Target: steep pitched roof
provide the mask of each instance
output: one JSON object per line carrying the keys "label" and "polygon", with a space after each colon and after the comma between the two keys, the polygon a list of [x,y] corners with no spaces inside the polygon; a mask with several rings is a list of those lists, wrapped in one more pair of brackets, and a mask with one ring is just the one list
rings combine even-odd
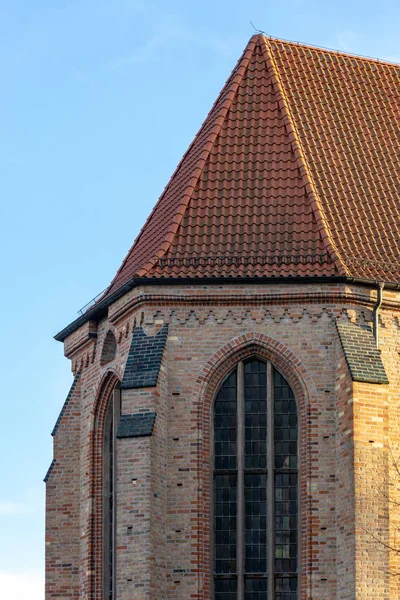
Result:
{"label": "steep pitched roof", "polygon": [[268,38],[257,34],[252,38],[197,135],[176,170],[107,291],[107,297],[133,277],[201,277],[327,276],[340,275],[400,282],[400,100],[400,66]]}

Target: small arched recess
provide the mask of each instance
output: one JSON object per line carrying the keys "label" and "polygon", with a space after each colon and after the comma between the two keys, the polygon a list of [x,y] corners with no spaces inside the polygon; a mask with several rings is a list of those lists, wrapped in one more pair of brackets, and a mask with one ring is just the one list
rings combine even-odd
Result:
{"label": "small arched recess", "polygon": [[116,458],[115,449],[115,437],[119,419],[120,409],[120,374],[110,370],[105,373],[96,396],[96,402],[93,435],[91,439],[92,450],[91,455],[91,494],[94,499],[93,527],[90,528],[90,537],[89,546],[91,550],[90,564],[96,564],[97,568],[87,572],[88,597],[104,598],[111,600],[115,599],[115,508],[116,504],[115,491]]}
{"label": "small arched recess", "polygon": [[113,332],[109,330],[106,335],[103,345],[102,350],[100,361],[100,365],[103,366],[115,359],[117,348],[117,344],[115,336]]}

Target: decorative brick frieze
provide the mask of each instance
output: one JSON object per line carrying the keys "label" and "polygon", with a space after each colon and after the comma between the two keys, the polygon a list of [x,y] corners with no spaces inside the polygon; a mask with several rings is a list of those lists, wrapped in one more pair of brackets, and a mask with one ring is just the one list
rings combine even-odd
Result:
{"label": "decorative brick frieze", "polygon": [[[283,285],[269,286],[274,290],[267,294],[261,285],[258,290],[252,294],[244,293],[239,293],[234,285],[229,293],[224,292],[216,293],[212,286],[208,286],[208,290],[197,290],[196,294],[186,293],[179,295],[174,287],[171,294],[165,287],[162,293],[141,293],[137,290],[130,291],[130,300],[123,303],[115,310],[110,306],[109,321],[115,325],[119,323],[120,319],[125,318],[143,306],[149,307],[153,305],[158,307],[166,305],[183,305],[202,306],[206,305],[239,306],[282,306],[294,304],[309,306],[313,304],[326,305],[344,305],[348,302],[354,306],[372,307],[376,300],[372,295],[359,291],[350,293],[341,286],[320,286],[320,291],[308,290],[304,291],[305,286],[299,286],[299,290],[295,292],[288,290],[288,286]],[[390,299],[384,302],[384,307],[400,310],[400,304],[395,300]],[[176,319],[180,320],[179,312]]]}
{"label": "decorative brick frieze", "polygon": [[79,348],[73,356],[71,356],[72,364],[72,371],[75,375],[79,372],[86,368],[95,361],[97,344],[97,336],[93,335],[93,337],[88,339],[88,341]]}
{"label": "decorative brick frieze", "polygon": [[88,321],[78,329],[65,340],[64,347],[65,356],[71,359],[84,347],[88,345],[92,345],[97,339],[97,324],[93,321]]}
{"label": "decorative brick frieze", "polygon": [[[139,321],[153,322],[157,316],[167,324],[172,318],[182,323],[190,319],[197,319],[202,322],[212,319],[218,324],[230,316],[240,322],[249,318],[257,323],[268,318],[276,319],[286,318],[281,309],[289,304],[299,305],[297,309],[290,312],[290,318],[295,321],[308,315],[313,319],[318,318],[323,314],[316,305],[324,306],[335,318],[340,318],[346,311],[345,304],[353,305],[358,320],[367,323],[371,321],[373,307],[376,301],[375,289],[371,292],[361,288],[345,286],[299,286],[294,292],[285,285],[269,286],[271,292],[266,295],[264,286],[253,286],[257,289],[252,294],[246,293],[246,289],[238,291],[238,286],[232,286],[228,294],[225,287],[223,292],[210,286],[206,289],[196,290],[196,294],[190,294],[193,288],[181,293],[179,288],[160,288],[164,293],[146,293],[147,288],[129,292],[130,299],[121,304],[115,314],[110,310],[110,321],[119,323],[121,318],[126,318],[145,306],[147,312],[155,305],[152,316],[141,314]],[[385,299],[382,306],[394,310],[400,310],[400,304],[392,293],[389,298]],[[231,307],[237,307],[234,311]]]}

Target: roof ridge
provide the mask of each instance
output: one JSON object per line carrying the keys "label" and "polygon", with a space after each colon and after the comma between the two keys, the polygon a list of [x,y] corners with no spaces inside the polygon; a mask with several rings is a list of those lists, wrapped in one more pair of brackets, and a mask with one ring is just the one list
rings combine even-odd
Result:
{"label": "roof ridge", "polygon": [[255,35],[258,37],[263,38],[269,41],[285,44],[292,46],[304,48],[314,51],[321,51],[325,53],[336,55],[340,57],[345,57],[358,60],[369,63],[376,63],[380,65],[400,68],[400,62],[392,61],[346,51],[328,47],[321,46],[317,44],[306,43],[273,36],[263,32]]}
{"label": "roof ridge", "polygon": [[[214,108],[218,107],[218,102],[223,94],[227,91],[227,96],[219,108],[219,113],[216,119],[214,126],[209,135],[208,140],[199,159],[193,175],[188,184],[173,219],[165,240],[153,258],[144,265],[138,272],[139,277],[144,277],[160,258],[165,255],[173,240],[182,220],[206,161],[220,132],[226,116],[231,105],[250,60],[257,42],[254,35],[247,45],[234,70],[233,75],[227,81],[213,106],[188,150],[182,158],[182,162],[188,153]],[[161,196],[160,201],[164,194],[166,189]],[[170,181],[174,178],[174,174]]]}
{"label": "roof ridge", "polygon": [[303,178],[307,195],[311,201],[311,206],[317,223],[317,227],[322,239],[324,245],[333,262],[338,269],[339,273],[342,269],[345,275],[349,273],[332,239],[329,227],[326,221],[325,215],[319,201],[318,196],[311,173],[304,154],[302,147],[285,93],[284,89],[279,76],[279,71],[275,63],[272,51],[267,44],[265,36],[259,35],[260,44],[265,60],[267,68],[271,75],[271,80],[278,97],[278,102],[288,129],[288,136],[294,151],[295,158],[298,164],[300,173]]}

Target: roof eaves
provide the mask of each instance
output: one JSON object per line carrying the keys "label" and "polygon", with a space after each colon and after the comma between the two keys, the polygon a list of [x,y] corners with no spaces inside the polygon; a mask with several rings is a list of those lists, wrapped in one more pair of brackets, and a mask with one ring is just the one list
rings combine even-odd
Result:
{"label": "roof eaves", "polygon": [[137,282],[136,278],[132,278],[114,292],[108,296],[104,296],[85,312],[54,336],[55,341],[63,342],[66,338],[89,320],[97,320],[106,315],[107,314],[107,310],[110,305],[136,286]]}
{"label": "roof eaves", "polygon": [[[271,285],[272,284],[322,284],[341,283],[356,284],[371,287],[376,287],[378,280],[358,278],[351,276],[338,275],[340,276],[309,276],[305,277],[299,276],[277,277],[270,276],[266,277],[223,277],[205,278],[201,277],[167,278],[132,278],[113,293],[99,301],[58,333],[54,336],[54,340],[62,342],[72,333],[89,320],[98,320],[107,314],[107,310],[110,305],[130,290],[139,285],[220,285],[225,283],[242,285],[247,284]],[[400,291],[400,282],[387,281],[384,288]]]}

